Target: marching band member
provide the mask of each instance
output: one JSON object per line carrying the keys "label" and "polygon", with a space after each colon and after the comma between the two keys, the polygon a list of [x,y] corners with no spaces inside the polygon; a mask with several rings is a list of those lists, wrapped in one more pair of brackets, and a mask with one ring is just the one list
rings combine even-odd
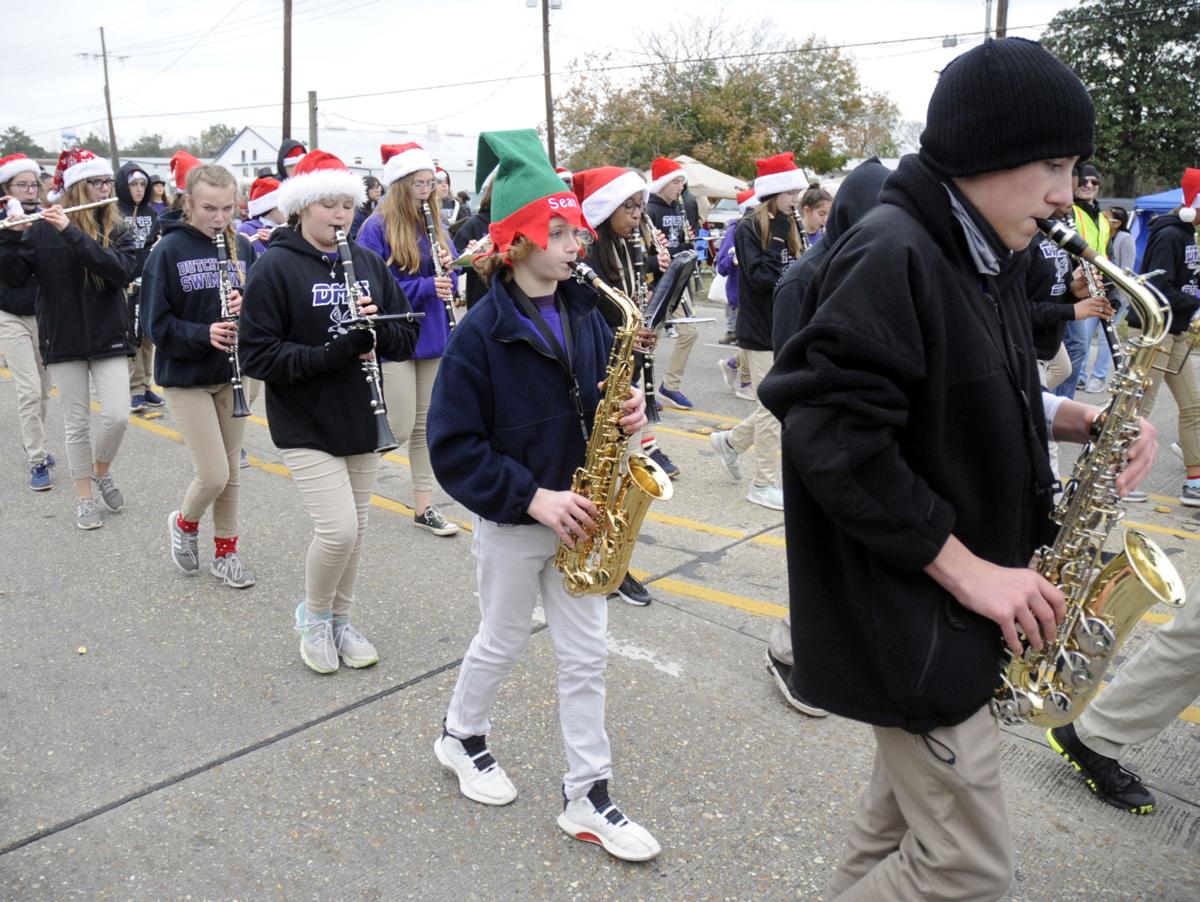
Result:
{"label": "marching band member", "polygon": [[139,252],[139,263],[126,290],[130,314],[131,332],[130,339],[134,352],[129,361],[129,382],[130,410],[138,413],[148,407],[161,407],[165,401],[152,388],[154,346],[137,321],[140,302],[140,286],[137,280],[141,277],[146,259],[161,231],[158,216],[148,200],[149,176],[140,166],[131,162],[121,167],[116,176],[115,191],[118,198],[117,208],[132,232],[135,246]]}
{"label": "marching band member", "polygon": [[165,180],[159,175],[155,174],[150,176],[149,191],[150,189],[150,206],[154,211],[156,215],[160,217],[169,210],[169,205],[167,195],[167,186]]}
{"label": "marching band member", "polygon": [[[612,755],[604,725],[607,604],[600,596],[569,597],[553,561],[559,540],[571,544],[593,525],[597,512],[590,500],[569,490],[574,470],[586,459],[586,433],[594,418],[612,336],[597,310],[595,292],[571,281],[569,265],[579,258],[578,230],[587,228],[577,200],[553,170],[533,129],[481,134],[479,164],[499,162],[493,193],[492,254],[475,263],[491,281],[491,290],[463,320],[450,341],[435,388],[430,426],[436,473],[449,492],[473,512],[481,625],[465,656],[434,752],[441,764],[457,776],[462,794],[485,805],[507,805],[518,791],[486,747],[491,708],[501,682],[529,645],[532,613],[539,595],[558,659],[560,719],[568,765],[558,826],[573,837],[599,844],[618,858],[638,862],[656,857],[660,847],[649,832],[623,815],[608,797]],[[631,435],[645,424],[643,393],[634,388],[619,423]]]}
{"label": "marching band member", "polygon": [[[734,241],[737,223],[757,205],[754,188],[736,193],[739,217],[730,221],[726,227],[715,261],[715,270],[726,279],[726,295],[727,299],[726,318],[726,335],[717,343],[727,345],[736,344],[736,320],[739,301],[738,264]],[[744,400],[755,400],[745,354],[740,351],[719,361],[720,370],[727,387],[737,397]]]}
{"label": "marching band member", "polygon": [[[478,211],[460,227],[455,236],[456,244],[466,251],[475,249],[476,244],[487,236],[491,220],[491,194],[494,172],[489,174],[477,173],[476,190],[479,194]],[[468,267],[464,271],[466,281],[465,298],[468,310],[472,308],[488,290],[488,284],[478,276],[473,267]],[[482,184],[477,183],[480,176],[484,178]]]}
{"label": "marching band member", "polygon": [[[759,206],[739,221],[734,239],[738,263],[739,307],[736,325],[738,346],[747,360],[754,394],[774,361],[772,346],[772,296],[776,283],[800,252],[800,235],[792,215],[806,182],[803,172],[795,165],[792,151],[758,160],[755,190]],[[737,456],[755,447],[755,469],[747,501],[774,510],[783,510],[778,460],[780,423],[758,400],[754,412],[731,429],[712,432],[710,439],[726,472],[735,480],[742,478]]]}
{"label": "marching band member", "polygon": [[[87,531],[104,525],[94,491],[107,511],[118,512],[124,508],[124,498],[110,471],[126,429],[129,412],[126,390],[128,386],[129,323],[124,291],[140,259],[131,231],[110,204],[67,213],[64,208],[102,201],[112,197],[114,181],[111,165],[82,147],[61,153],[56,169],[50,207],[44,211],[44,220],[0,232],[0,283],[19,288],[33,275],[38,278],[37,321],[43,360],[61,394],[68,462],[78,495],[76,526]],[[100,428],[92,444],[89,375],[101,405]]]}
{"label": "marching band member", "polygon": [[389,423],[398,442],[408,444],[414,494],[414,525],[438,536],[452,536],[459,531],[458,525],[448,521],[432,503],[434,482],[426,436],[426,423],[431,393],[450,328],[444,302],[452,296],[457,276],[436,277],[432,253],[438,253],[443,267],[448,270],[454,246],[435,207],[433,217],[439,248],[431,249],[421,203],[436,205],[433,159],[418,144],[382,145],[381,150],[384,166],[383,183],[387,191],[373,215],[362,225],[357,242],[386,260],[390,273],[416,311],[425,312],[416,349],[408,360],[384,360],[383,369],[384,386],[389,402]]}
{"label": "marching band member", "polygon": [[806,247],[812,247],[822,239],[825,226],[832,204],[832,195],[817,182],[810,182],[801,195],[798,204],[805,234]]}
{"label": "marching band member", "polygon": [[289,138],[282,141],[277,157],[276,177],[278,181],[282,183],[294,173],[296,167],[303,159],[307,151],[304,144],[296,140]]}
{"label": "marching band member", "polygon": [[188,171],[183,220],[168,221],[143,273],[141,311],[144,332],[156,346],[155,379],[164,389],[167,405],[191,455],[195,474],[179,507],[167,517],[172,562],[183,572],[192,576],[200,570],[198,543],[201,517],[212,506],[215,550],[209,572],[231,588],[248,588],[256,579],[238,553],[239,456],[247,420],[234,416],[234,394],[228,350],[237,343],[237,323],[223,319],[218,255],[213,238],[221,233],[226,243],[231,286],[227,312],[235,318],[240,311],[247,270],[254,258],[248,237],[234,234],[232,219],[236,204],[237,181],[225,167],[203,164]]}
{"label": "marching band member", "polygon": [[[24,284],[11,286],[0,285],[0,351],[13,375],[16,392],[22,444],[30,471],[30,490],[45,491],[52,487],[51,469],[56,463],[45,449],[46,407],[51,388],[50,376],[41,359],[36,316],[37,279],[31,274]],[[0,159],[0,203],[4,217],[34,214],[38,209],[40,166],[24,154],[18,153]]]}
{"label": "marching band member", "polygon": [[[347,229],[365,194],[361,180],[333,155],[314,149],[296,166],[292,177],[280,186],[278,205],[289,218],[289,227],[278,230],[250,272],[237,332],[243,371],[267,383],[266,403],[272,440],[280,450],[314,525],[314,536],[306,554],[304,599],[295,610],[295,628],[301,633],[300,654],[306,666],[321,674],[336,672],[340,660],[354,669],[378,662],[376,648],[351,623],[350,616],[366,530],[368,507],[378,468],[377,431],[369,390],[358,358],[373,351],[399,361],[410,355],[416,340],[415,324],[395,321],[379,322],[373,331],[347,327],[345,275],[334,232]],[[362,294],[360,313],[364,315],[407,313],[408,304],[377,256],[351,242],[351,253]]]}
{"label": "marching band member", "polygon": [[382,196],[384,188],[382,182],[374,176],[368,175],[363,177],[364,186],[366,193],[366,200],[356,208],[355,216],[348,237],[355,240],[364,222],[370,217],[377,207]]}
{"label": "marching band member", "polygon": [[286,217],[278,206],[278,190],[281,182],[271,176],[257,177],[251,185],[247,205],[248,218],[238,226],[237,233],[248,237],[255,257],[265,251],[272,231],[286,222]]}

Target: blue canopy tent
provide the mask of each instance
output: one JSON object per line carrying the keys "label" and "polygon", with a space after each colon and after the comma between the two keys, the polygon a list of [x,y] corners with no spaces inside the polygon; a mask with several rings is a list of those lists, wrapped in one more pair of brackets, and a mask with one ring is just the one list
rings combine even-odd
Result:
{"label": "blue canopy tent", "polygon": [[1135,271],[1140,272],[1142,267],[1142,259],[1148,235],[1148,227],[1151,220],[1157,215],[1168,212],[1182,205],[1182,188],[1175,188],[1162,192],[1136,198],[1130,228],[1136,247]]}

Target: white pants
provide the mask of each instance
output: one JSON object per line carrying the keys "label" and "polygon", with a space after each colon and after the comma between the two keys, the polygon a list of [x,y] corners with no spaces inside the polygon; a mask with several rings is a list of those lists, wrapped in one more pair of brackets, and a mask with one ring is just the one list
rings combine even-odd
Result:
{"label": "white pants", "polygon": [[47,456],[44,444],[46,407],[51,387],[51,379],[41,360],[38,344],[38,332],[35,316],[20,316],[0,310],[0,350],[13,374],[16,389],[22,444],[30,466],[40,463]]}
{"label": "white pants", "polygon": [[607,658],[607,599],[603,596],[570,597],[564,590],[561,573],[552,565],[559,538],[550,528],[540,525],[501,525],[475,517],[472,550],[476,558],[481,617],[480,626],[466,653],[446,716],[446,731],[460,739],[491,732],[489,713],[502,680],[523,655],[530,640],[533,609],[540,596],[558,662],[559,715],[568,765],[563,791],[568,799],[582,798],[595,781],[611,779],[611,749],[605,726],[605,669]]}
{"label": "white pants", "polygon": [[[62,401],[67,458],[72,479],[82,479],[93,475],[93,462],[110,463],[114,460],[127,427],[129,416],[127,388],[128,364],[124,355],[97,359],[49,364],[49,370],[54,383],[59,389]],[[101,407],[100,422],[93,448],[89,386],[89,374]]]}

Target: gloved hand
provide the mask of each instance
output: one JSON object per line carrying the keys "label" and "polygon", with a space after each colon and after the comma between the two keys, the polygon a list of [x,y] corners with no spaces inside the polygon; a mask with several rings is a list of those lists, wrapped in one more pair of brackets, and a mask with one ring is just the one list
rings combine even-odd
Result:
{"label": "gloved hand", "polygon": [[355,328],[341,334],[325,346],[326,362],[330,370],[342,368],[372,350],[374,346],[374,339],[371,331],[363,328]]}

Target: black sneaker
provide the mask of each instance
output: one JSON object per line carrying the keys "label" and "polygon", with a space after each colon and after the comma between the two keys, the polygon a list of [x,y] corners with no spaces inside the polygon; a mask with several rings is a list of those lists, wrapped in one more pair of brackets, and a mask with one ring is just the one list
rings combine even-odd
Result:
{"label": "black sneaker", "polygon": [[163,398],[152,390],[147,388],[144,393],[144,401],[147,406],[156,407],[160,407],[164,406],[165,402]]}
{"label": "black sneaker", "polygon": [[767,669],[772,675],[785,700],[793,708],[812,717],[826,717],[829,712],[805,701],[794,688],[791,683],[791,667],[773,656],[767,648]]}
{"label": "black sneaker", "polygon": [[652,597],[643,584],[631,575],[627,573],[616,591],[610,594],[609,599],[619,598],[629,604],[636,606],[647,606],[651,604]]}
{"label": "black sneaker", "polygon": [[672,479],[676,478],[680,472],[679,467],[659,448],[655,448],[649,453],[649,457],[663,469],[668,477]]}
{"label": "black sneaker", "polygon": [[732,345],[736,344],[736,333],[733,331],[727,331],[723,337],[718,340],[718,344],[725,345]]}
{"label": "black sneaker", "polygon": [[1154,809],[1154,797],[1146,788],[1136,774],[1121,766],[1117,760],[1102,755],[1092,750],[1079,739],[1073,725],[1069,723],[1063,726],[1049,729],[1046,734],[1048,745],[1078,771],[1092,792],[1105,802],[1117,808],[1137,814],[1150,814]]}

